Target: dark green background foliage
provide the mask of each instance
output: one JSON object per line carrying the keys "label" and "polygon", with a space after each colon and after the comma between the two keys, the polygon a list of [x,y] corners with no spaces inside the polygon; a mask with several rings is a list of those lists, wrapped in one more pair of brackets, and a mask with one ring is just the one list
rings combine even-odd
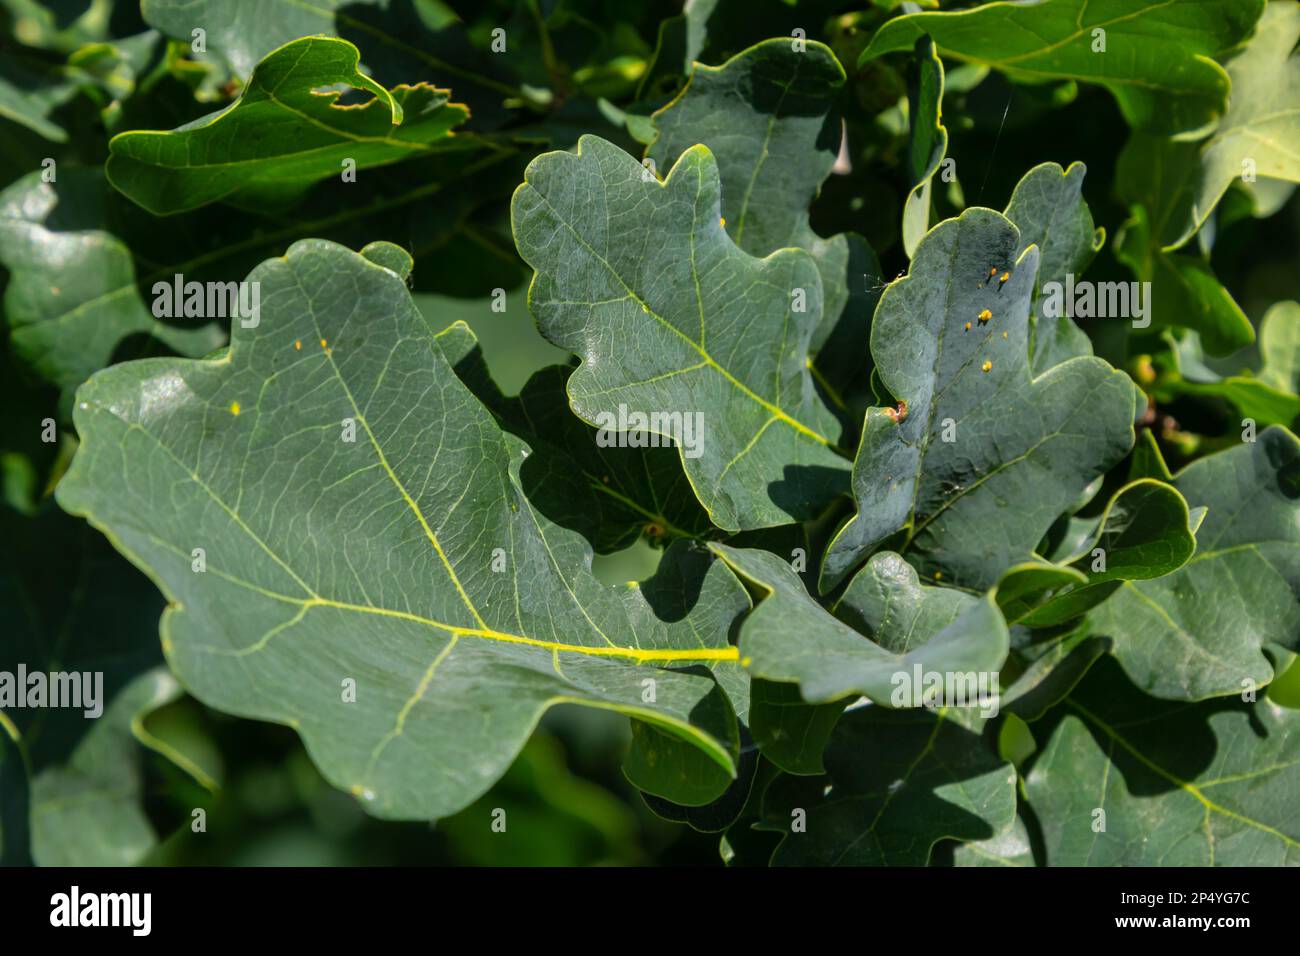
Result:
{"label": "dark green background foliage", "polygon": [[[1039,4],[872,0],[200,0],[0,0],[0,265],[5,279],[0,360],[0,669],[103,671],[106,703],[96,722],[69,710],[0,710],[0,860],[7,864],[830,864],[974,866],[1300,863],[1300,66],[1298,0],[1046,0]],[[704,414],[700,456],[665,447],[600,447],[596,427],[619,408]],[[155,284],[258,281],[261,321],[251,328],[225,314],[155,315]],[[911,672],[997,674],[1000,712],[896,697],[894,676]],[[1149,283],[1147,322],[1053,311],[1054,283]]]}

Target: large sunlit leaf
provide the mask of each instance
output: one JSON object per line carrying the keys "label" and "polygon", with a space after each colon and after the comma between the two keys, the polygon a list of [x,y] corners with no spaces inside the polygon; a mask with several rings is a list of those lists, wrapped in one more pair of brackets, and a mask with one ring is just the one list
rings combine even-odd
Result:
{"label": "large sunlit leaf", "polygon": [[687,149],[662,183],[612,143],[584,135],[576,153],[546,153],[533,162],[513,201],[512,214],[519,253],[537,271],[528,298],[544,336],[584,359],[566,386],[573,410],[590,424],[610,424],[631,414],[673,416],[648,429],[663,434],[695,424],[693,447],[677,447],[690,482],[714,523],[727,530],[767,527],[812,518],[846,486],[848,462],[837,452],[838,422],[815,392],[806,357],[822,311],[822,287],[815,260],[803,250],[782,249],[758,260],[737,247],[722,226],[719,168],[706,146]]}
{"label": "large sunlit leaf", "polygon": [[1029,555],[1052,524],[1097,476],[1120,460],[1133,443],[1134,389],[1128,378],[1095,356],[1074,357],[1033,378],[1029,365],[1028,316],[1040,259],[1037,247],[1023,248],[1016,225],[992,210],[974,208],[932,230],[918,248],[908,275],[889,285],[873,318],[872,350],[880,380],[899,406],[869,409],[854,468],[853,493],[859,511],[832,541],[822,571],[823,589],[842,581],[865,556],[900,531],[906,534],[895,548],[927,578],[979,590],[990,588],[1006,568]]}
{"label": "large sunlit leaf", "polygon": [[455,375],[405,287],[410,258],[393,246],[367,247],[367,259],[332,243],[305,239],[252,273],[262,288],[263,314],[256,329],[236,323],[229,352],[209,360],[146,359],[105,369],[79,390],[75,421],[83,443],[57,493],[64,508],[87,516],[154,579],[173,602],[161,625],[168,662],[198,698],[221,710],[293,726],[327,779],[357,796],[377,817],[426,818],[447,815],[472,801],[503,773],[547,707],[575,702],[628,713],[700,747],[726,772],[733,772],[738,745],[734,711],[705,665],[735,661],[727,629],[748,600],[727,571],[700,552],[671,551],[659,575],[639,588],[605,588],[590,573],[590,551],[581,538],[546,521],[524,496],[518,475],[528,447],[503,431]]}

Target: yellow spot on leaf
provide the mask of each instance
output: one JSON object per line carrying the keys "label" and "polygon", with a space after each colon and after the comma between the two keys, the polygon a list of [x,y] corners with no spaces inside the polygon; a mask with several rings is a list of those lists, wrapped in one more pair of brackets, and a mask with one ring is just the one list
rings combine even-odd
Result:
{"label": "yellow spot on leaf", "polygon": [[295,340],[294,346],[296,350],[301,350],[302,345],[300,340]]}
{"label": "yellow spot on leaf", "polygon": [[748,667],[752,662],[752,657],[746,656],[741,659],[740,663],[742,667]]}
{"label": "yellow spot on leaf", "polygon": [[237,416],[240,414],[241,408],[240,404],[237,400],[230,405],[230,411],[232,415]]}
{"label": "yellow spot on leaf", "polygon": [[720,224],[723,228],[724,227],[726,226],[726,222],[725,217],[720,217]]}
{"label": "yellow spot on leaf", "polygon": [[998,272],[996,265],[990,268],[989,274],[991,278],[993,276]]}
{"label": "yellow spot on leaf", "polygon": [[327,340],[323,338],[320,341],[320,345],[323,349],[327,347]]}
{"label": "yellow spot on leaf", "polygon": [[1005,283],[1009,278],[1009,271],[1005,271],[999,278],[999,283]]}
{"label": "yellow spot on leaf", "polygon": [[992,367],[992,362],[986,359],[982,366],[982,371],[986,373],[990,371]]}
{"label": "yellow spot on leaf", "polygon": [[1003,339],[1008,339],[1008,332],[1003,330],[1002,335]]}
{"label": "yellow spot on leaf", "polygon": [[978,318],[981,324],[988,322],[992,317],[992,312],[988,309],[984,309],[979,313]]}
{"label": "yellow spot on leaf", "polygon": [[973,324],[969,321],[965,323],[964,328],[967,331],[971,330]]}

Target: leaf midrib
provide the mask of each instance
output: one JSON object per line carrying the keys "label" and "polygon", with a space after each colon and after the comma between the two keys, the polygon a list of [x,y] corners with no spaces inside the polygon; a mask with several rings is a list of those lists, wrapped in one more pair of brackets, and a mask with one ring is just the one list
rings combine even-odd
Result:
{"label": "leaf midrib", "polygon": [[[145,435],[219,507],[228,514],[237,526],[293,578],[309,597],[297,597],[268,590],[209,566],[209,571],[217,571],[223,578],[269,598],[303,608],[304,612],[320,607],[403,620],[432,627],[450,634],[597,657],[622,657],[641,663],[683,660],[716,661],[735,661],[739,659],[739,647],[673,649],[588,646],[529,637],[484,627],[474,628],[450,624],[410,612],[340,601],[321,596],[303,581],[286,561],[282,558],[192,469],[176,456],[170,447],[140,423],[123,418],[107,406],[97,403],[94,407],[117,418],[129,429]],[[271,636],[269,632],[253,644],[227,653],[232,656],[242,656],[260,650]]]}

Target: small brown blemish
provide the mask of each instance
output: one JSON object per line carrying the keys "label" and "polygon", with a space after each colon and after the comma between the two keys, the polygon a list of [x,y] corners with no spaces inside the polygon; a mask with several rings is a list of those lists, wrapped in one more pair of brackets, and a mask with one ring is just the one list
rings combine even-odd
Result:
{"label": "small brown blemish", "polygon": [[991,360],[985,360],[982,366],[982,371],[986,373],[990,371],[992,367],[992,363]]}

